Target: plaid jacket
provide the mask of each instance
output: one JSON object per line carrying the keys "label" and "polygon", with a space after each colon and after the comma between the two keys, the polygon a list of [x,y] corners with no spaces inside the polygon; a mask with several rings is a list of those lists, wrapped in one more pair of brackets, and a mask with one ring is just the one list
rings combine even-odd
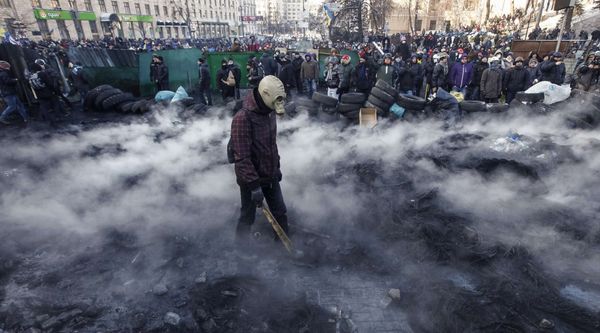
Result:
{"label": "plaid jacket", "polygon": [[231,140],[235,158],[235,171],[238,185],[251,189],[256,188],[261,185],[265,185],[269,183],[281,181],[281,176],[278,150],[276,142],[277,125],[275,113],[268,109],[260,109],[252,92],[247,95],[244,101],[242,109],[234,116],[231,127]]}

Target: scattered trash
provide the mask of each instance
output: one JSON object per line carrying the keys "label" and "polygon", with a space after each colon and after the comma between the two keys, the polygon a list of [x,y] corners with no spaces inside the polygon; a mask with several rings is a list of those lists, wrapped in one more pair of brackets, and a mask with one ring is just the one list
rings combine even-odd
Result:
{"label": "scattered trash", "polygon": [[163,321],[167,324],[174,326],[178,326],[181,320],[181,318],[178,314],[171,312],[167,312],[169,313],[166,313],[163,319]]}
{"label": "scattered trash", "polygon": [[388,291],[388,295],[392,300],[396,301],[399,301],[401,297],[401,293],[400,289],[391,289]]}
{"label": "scattered trash", "polygon": [[547,319],[542,319],[540,323],[539,322],[539,327],[543,329],[550,329],[554,328],[554,323]]}
{"label": "scattered trash", "polygon": [[152,292],[153,294],[157,296],[161,296],[167,294],[168,290],[168,287],[165,285],[167,284],[160,283],[153,287]]}

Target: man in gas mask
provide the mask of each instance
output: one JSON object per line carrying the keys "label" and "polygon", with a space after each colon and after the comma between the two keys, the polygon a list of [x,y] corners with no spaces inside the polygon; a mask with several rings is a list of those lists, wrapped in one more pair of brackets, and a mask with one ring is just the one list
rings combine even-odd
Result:
{"label": "man in gas mask", "polygon": [[284,104],[286,97],[284,85],[277,77],[271,75],[263,77],[257,88],[252,89],[245,98],[242,109],[234,116],[231,127],[231,147],[233,151],[233,161],[235,165],[235,172],[241,195],[241,211],[236,230],[237,238],[247,238],[251,232],[251,227],[254,222],[256,207],[260,207],[265,199],[273,215],[287,234],[288,229],[287,212],[279,182],[283,179],[280,169],[280,160],[276,140],[277,125],[276,116],[284,114]]}

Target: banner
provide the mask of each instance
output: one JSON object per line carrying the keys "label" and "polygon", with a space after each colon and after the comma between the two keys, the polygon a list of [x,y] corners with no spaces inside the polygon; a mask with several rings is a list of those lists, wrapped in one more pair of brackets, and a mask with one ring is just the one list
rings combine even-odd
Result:
{"label": "banner", "polygon": [[34,9],[34,15],[36,19],[45,20],[70,20],[77,19],[87,21],[91,21],[96,20],[96,15],[92,12],[82,11],[82,12],[63,10]]}
{"label": "banner", "polygon": [[122,14],[118,14],[119,17],[122,22],[143,22],[152,23],[153,21],[153,16],[149,15],[142,15]]}

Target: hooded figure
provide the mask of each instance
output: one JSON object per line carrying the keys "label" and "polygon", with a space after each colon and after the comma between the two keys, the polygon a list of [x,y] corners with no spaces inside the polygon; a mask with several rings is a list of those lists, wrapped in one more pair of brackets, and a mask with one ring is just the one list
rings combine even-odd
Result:
{"label": "hooded figure", "polygon": [[316,83],[319,77],[319,67],[318,62],[313,60],[312,56],[309,54],[305,54],[305,62],[302,63],[301,68],[300,75],[303,85],[304,85],[309,98],[312,98],[313,93],[317,90]]}
{"label": "hooded figure", "polygon": [[266,76],[271,75],[277,75],[278,67],[277,63],[274,59],[273,57],[266,53],[263,53],[260,60],[261,63]]}
{"label": "hooded figure", "polygon": [[276,114],[283,114],[286,95],[283,83],[274,76],[266,76],[260,82],[245,98],[242,109],[233,117],[231,128],[231,146],[234,158],[236,179],[240,188],[241,198],[241,210],[236,232],[238,238],[248,239],[251,233],[251,227],[254,222],[256,207],[262,205],[265,198],[273,215],[284,231],[288,232],[287,211],[279,183],[282,179],[277,143],[277,129]]}
{"label": "hooded figure", "polygon": [[484,99],[486,103],[497,103],[500,96],[502,92],[502,81],[503,77],[502,71],[500,67],[500,62],[498,59],[494,59],[491,63],[489,68],[483,71],[482,77],[480,85],[480,96]]}
{"label": "hooded figure", "polygon": [[229,74],[230,72],[227,59],[223,59],[221,63],[221,68],[217,72],[216,76],[216,80],[217,86],[221,92],[222,98],[224,102],[227,98],[231,98],[235,97],[235,85],[229,85],[228,82]]}
{"label": "hooded figure", "polygon": [[554,84],[560,85],[564,83],[566,72],[565,66],[562,60],[562,53],[558,52],[554,52],[549,58],[540,65],[540,69],[541,75],[540,81],[549,81]]}
{"label": "hooded figure", "polygon": [[461,92],[465,96],[467,87],[471,81],[473,74],[473,63],[468,62],[468,58],[466,54],[462,54],[460,57],[460,61],[455,63],[452,68],[449,79],[450,83],[452,87],[452,90]]}
{"label": "hooded figure", "polygon": [[339,96],[345,93],[349,92],[353,84],[352,77],[353,67],[350,63],[351,59],[348,54],[342,56],[341,60],[341,64],[339,68],[339,74],[340,80],[337,92]]}
{"label": "hooded figure", "polygon": [[432,76],[432,92],[436,92],[439,87],[445,90],[447,84],[448,70],[448,55],[445,53],[438,53],[439,62],[435,65]]}
{"label": "hooded figure", "polygon": [[510,103],[515,97],[517,92],[523,91],[527,89],[529,80],[529,74],[527,70],[524,66],[524,59],[521,57],[517,57],[515,61],[514,66],[506,71],[504,75],[504,83],[503,85],[506,97],[506,103]]}

